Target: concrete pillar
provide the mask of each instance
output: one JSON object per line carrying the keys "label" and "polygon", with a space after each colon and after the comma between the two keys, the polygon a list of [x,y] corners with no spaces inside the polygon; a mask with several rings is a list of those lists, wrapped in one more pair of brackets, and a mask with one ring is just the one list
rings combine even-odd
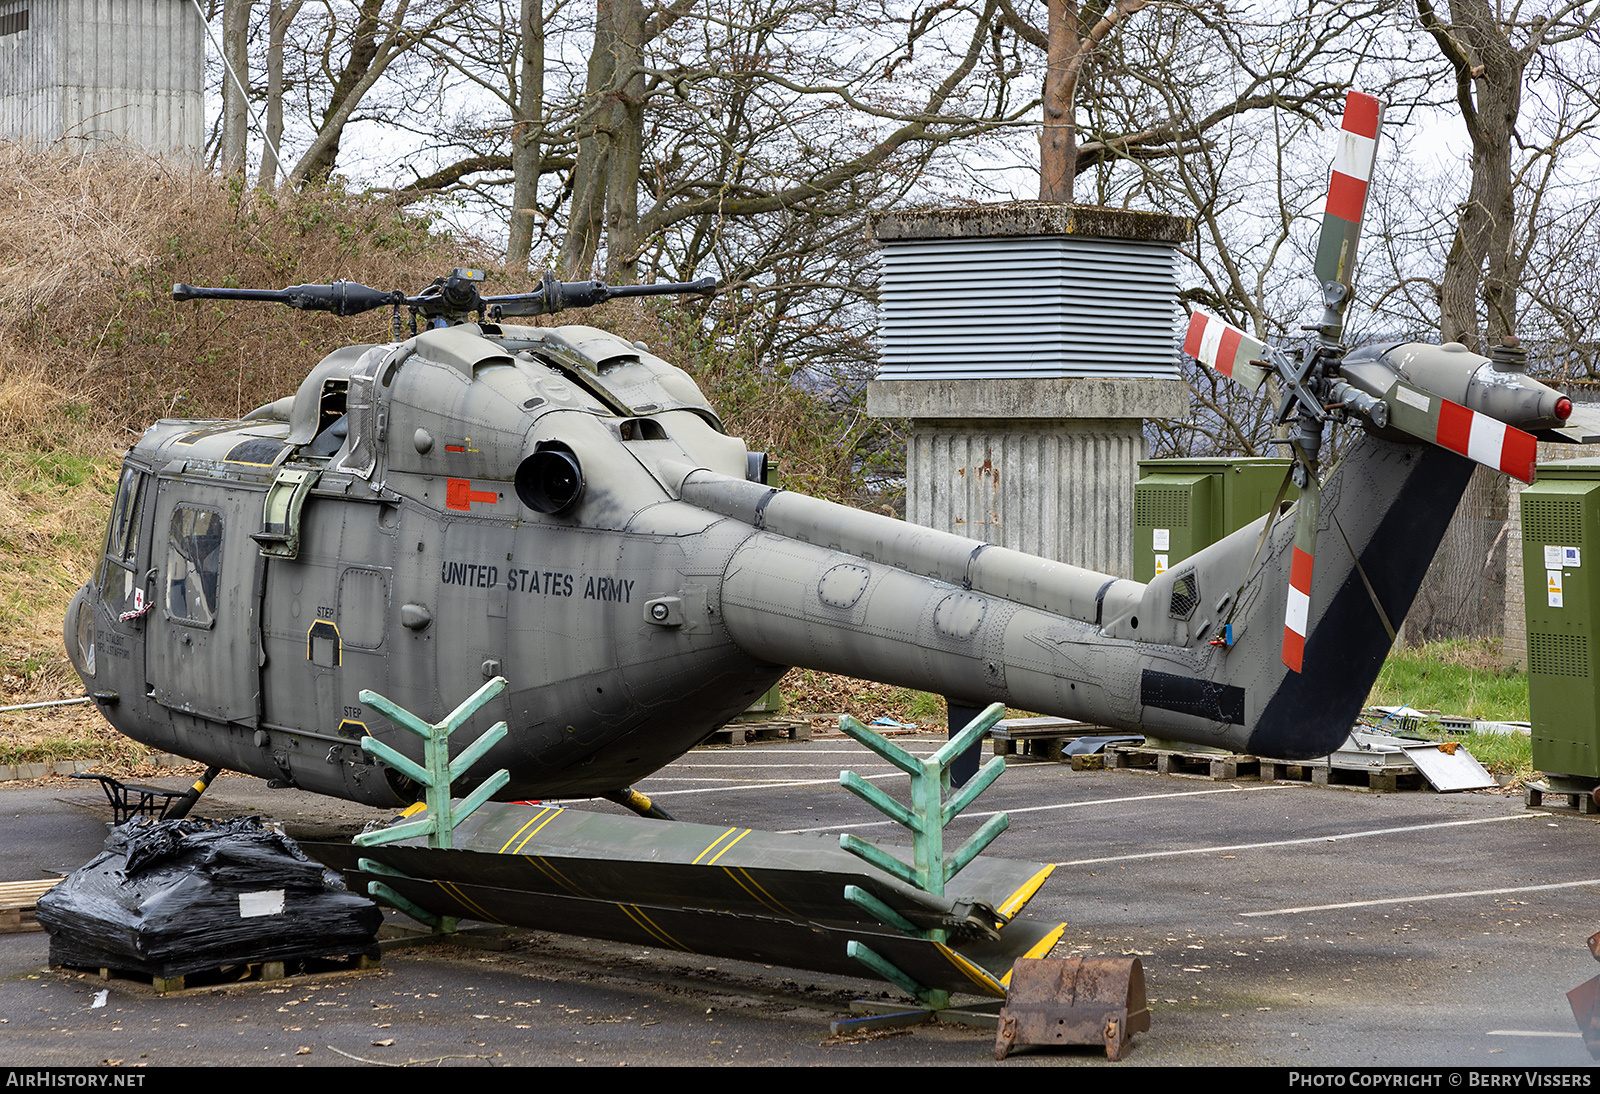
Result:
{"label": "concrete pillar", "polygon": [[881,332],[884,351],[877,378],[868,385],[868,414],[910,420],[907,459],[907,519],[912,522],[1112,574],[1131,576],[1133,563],[1133,489],[1146,448],[1143,420],[1188,415],[1188,388],[1178,372],[1173,244],[1192,234],[1190,222],[1179,218],[1073,206],[1026,203],[1012,205],[885,215],[875,226],[885,254]]}
{"label": "concrete pillar", "polygon": [[[907,519],[914,523],[1113,574],[1133,574],[1132,498],[1140,460],[1148,454],[1141,427],[1145,416],[1178,417],[1188,412],[1187,390],[1183,382],[1056,378],[1000,381],[874,381],[869,387],[869,414],[911,419],[907,450]],[[1013,400],[1021,406],[1001,412]]]}
{"label": "concrete pillar", "polygon": [[47,146],[66,139],[75,150],[86,143],[123,142],[155,153],[198,157],[205,139],[204,96],[205,27],[189,0],[0,0],[0,138]]}

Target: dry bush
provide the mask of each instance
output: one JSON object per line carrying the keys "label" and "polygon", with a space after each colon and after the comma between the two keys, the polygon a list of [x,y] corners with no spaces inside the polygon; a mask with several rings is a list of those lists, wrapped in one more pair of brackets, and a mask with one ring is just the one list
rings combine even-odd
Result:
{"label": "dry bush", "polygon": [[[272,287],[342,278],[411,291],[472,257],[468,249],[434,233],[425,220],[389,204],[329,190],[279,196],[233,187],[210,176],[131,152],[25,154],[15,146],[0,144],[0,438],[0,703],[19,703],[81,694],[81,685],[65,659],[60,627],[70,596],[94,571],[121,452],[158,416],[232,417],[293,390],[313,363],[340,344],[388,338],[388,312],[351,319],[298,313],[277,304],[174,303],[169,292],[174,281],[230,287]],[[58,752],[61,740],[84,740],[81,725],[99,717],[88,712],[8,714],[0,727],[12,749]]]}
{"label": "dry bush", "polygon": [[171,300],[172,283],[264,288],[341,279],[412,291],[471,257],[470,249],[434,232],[426,219],[387,202],[329,189],[277,194],[249,189],[132,152],[116,151],[78,155],[26,153],[5,144],[0,155],[0,378],[46,364],[53,383],[94,406],[101,421],[138,430],[159,416],[232,417],[293,390],[308,369],[328,351],[347,342],[388,340],[389,313],[385,310],[350,319],[297,312],[277,304]]}
{"label": "dry bush", "polygon": [[[484,265],[482,246],[436,233],[426,218],[384,200],[327,189],[282,194],[253,190],[131,151],[32,154],[0,142],[0,481],[0,705],[80,695],[82,687],[66,661],[60,629],[69,598],[94,571],[121,453],[157,417],[232,418],[294,390],[312,365],[341,344],[390,339],[388,309],[351,318],[301,313],[277,304],[171,300],[172,283],[265,289],[342,279],[414,292],[455,265]],[[828,497],[853,498],[860,486],[859,425],[833,412],[826,400],[793,384],[781,364],[762,362],[719,339],[703,302],[669,299],[619,302],[538,320],[606,326],[630,341],[641,340],[694,375],[733,432],[774,458],[783,485]],[[110,753],[97,713],[71,710],[0,716],[0,732],[15,756]],[[812,700],[871,717],[910,694],[885,688],[851,704],[818,695]],[[530,291],[534,277],[493,275],[492,293]]]}
{"label": "dry bush", "polygon": [[[350,342],[389,340],[391,315],[386,308],[352,318],[298,312],[278,304],[171,300],[171,284],[269,288],[342,279],[414,292],[456,264],[485,265],[482,246],[436,234],[426,218],[384,200],[327,189],[269,194],[131,152],[24,154],[14,145],[0,147],[0,381],[47,370],[47,383],[90,407],[95,419],[134,436],[157,417],[235,417],[294,390],[311,366],[329,351]],[[537,320],[543,324],[583,323],[612,329],[629,341],[641,340],[694,375],[733,433],[772,456],[785,486],[826,497],[858,497],[862,476],[859,441],[871,422],[835,410],[825,398],[798,387],[780,362],[759,362],[718,334],[702,302],[669,298],[612,303]],[[536,279],[495,272],[489,292],[506,293],[535,289]]]}

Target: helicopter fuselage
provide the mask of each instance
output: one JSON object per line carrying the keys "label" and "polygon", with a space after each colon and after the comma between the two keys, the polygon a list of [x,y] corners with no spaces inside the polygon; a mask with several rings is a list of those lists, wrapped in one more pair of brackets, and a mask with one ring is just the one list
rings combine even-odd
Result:
{"label": "helicopter fuselage", "polygon": [[[493,758],[515,774],[506,795],[593,793],[618,788],[672,760],[744,708],[785,671],[739,651],[706,608],[716,604],[717,566],[750,531],[668,498],[629,450],[664,448],[679,459],[746,474],[746,447],[727,436],[688,376],[590,327],[527,332],[539,358],[460,326],[426,333],[413,344],[342,349],[316,368],[297,394],[240,422],[161,422],[149,429],[125,460],[106,558],[73,607],[66,633],[75,664],[116,728],[147,744],[305,789],[386,805],[412,796],[359,750],[367,733],[414,752],[357,694],[367,687],[432,719],[497,674],[512,684],[461,733],[464,742],[498,719],[515,729]],[[549,439],[583,463],[581,514],[539,514],[520,502],[512,482],[525,451]],[[672,606],[670,626],[651,621],[646,604],[665,597]],[[648,417],[618,405],[613,390],[625,391]],[[584,343],[616,356],[593,360]]]}
{"label": "helicopter fuselage", "polygon": [[151,427],[126,457],[100,572],[75,598],[65,625],[69,655],[109,722],[131,738],[211,764],[322,793],[385,806],[414,800],[417,789],[359,747],[368,734],[415,758],[421,746],[359,700],[367,688],[433,722],[495,675],[509,686],[451,740],[455,751],[502,719],[510,733],[456,785],[459,793],[505,767],[504,799],[607,794],[629,786],[706,738],[796,664],[935,692],[964,707],[991,702],[1287,759],[1324,755],[1342,741],[1390,647],[1382,618],[1403,619],[1472,468],[1453,452],[1364,435],[1324,485],[1321,521],[1350,546],[1317,566],[1304,671],[1291,674],[1276,657],[1295,528],[1282,512],[1270,514],[1143,585],[773,488],[762,483],[764,460],[729,435],[688,374],[594,327],[498,327],[459,323],[394,344],[349,346],[328,356],[290,396],[235,422],[164,421]]}

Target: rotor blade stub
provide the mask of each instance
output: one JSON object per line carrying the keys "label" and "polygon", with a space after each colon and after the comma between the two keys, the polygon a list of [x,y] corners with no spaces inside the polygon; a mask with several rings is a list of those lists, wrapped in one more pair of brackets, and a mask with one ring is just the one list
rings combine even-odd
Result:
{"label": "rotor blade stub", "polygon": [[1265,358],[1265,349],[1263,344],[1216,316],[1197,308],[1192,312],[1183,347],[1183,352],[1253,392],[1260,388],[1267,372],[1251,362]]}
{"label": "rotor blade stub", "polygon": [[1296,504],[1298,512],[1295,539],[1292,551],[1282,650],[1282,662],[1297,674],[1302,671],[1304,649],[1309,627],[1310,599],[1320,500],[1320,488],[1313,474],[1302,491]]}
{"label": "rotor blade stub", "polygon": [[1314,270],[1319,283],[1338,282],[1349,287],[1353,278],[1355,258],[1380,130],[1383,106],[1375,97],[1352,90],[1348,95],[1331,177]]}
{"label": "rotor blade stub", "polygon": [[1420,439],[1428,441],[1528,483],[1534,482],[1538,443],[1530,434],[1442,397],[1436,397],[1397,381],[1388,401],[1392,425]]}

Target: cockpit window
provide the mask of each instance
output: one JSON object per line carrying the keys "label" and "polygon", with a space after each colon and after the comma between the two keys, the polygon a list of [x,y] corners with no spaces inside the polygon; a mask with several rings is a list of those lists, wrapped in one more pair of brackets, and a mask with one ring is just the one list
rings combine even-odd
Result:
{"label": "cockpit window", "polygon": [[137,547],[139,516],[142,510],[145,476],[133,468],[124,468],[115,501],[108,536],[106,555],[119,563],[131,563]]}
{"label": "cockpit window", "polygon": [[135,567],[138,561],[139,533],[143,509],[146,502],[148,476],[134,468],[124,468],[119,485],[108,530],[105,557],[102,563],[98,584],[103,602],[114,617],[126,612],[139,610],[144,607],[144,586],[136,580]]}
{"label": "cockpit window", "polygon": [[166,582],[166,610],[174,620],[208,626],[215,620],[221,561],[222,522],[221,515],[211,510],[180,505],[175,510],[171,520]]}

